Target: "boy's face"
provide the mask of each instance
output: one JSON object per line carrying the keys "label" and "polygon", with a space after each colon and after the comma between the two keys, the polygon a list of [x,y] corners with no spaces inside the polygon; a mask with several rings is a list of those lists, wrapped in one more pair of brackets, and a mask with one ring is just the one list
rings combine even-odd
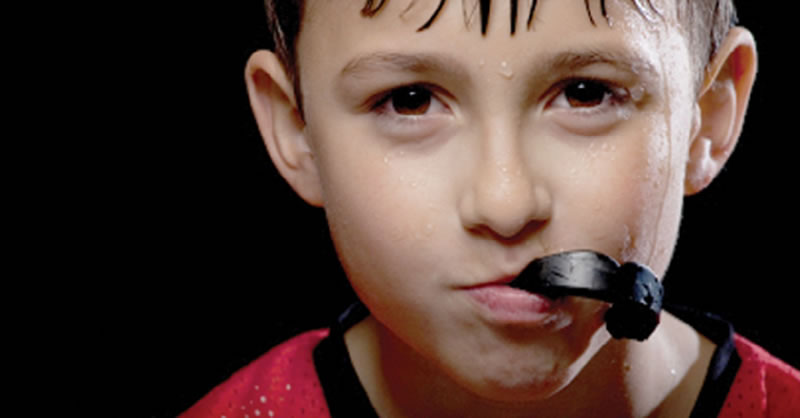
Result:
{"label": "boy's face", "polygon": [[689,52],[676,23],[673,2],[654,2],[664,17],[642,16],[628,1],[608,1],[609,25],[593,2],[594,27],[581,1],[540,1],[531,31],[525,29],[526,12],[521,12],[515,35],[510,36],[508,2],[493,2],[488,32],[483,37],[477,11],[470,27],[465,26],[462,2],[447,2],[436,21],[428,30],[417,32],[440,2],[421,0],[403,14],[409,2],[391,1],[373,18],[361,17],[362,2],[309,1],[297,47],[307,137],[321,181],[324,204],[335,245],[355,290],[382,326],[465,388],[491,399],[512,399],[545,397],[571,381],[609,339],[602,322],[606,304],[576,297],[555,302],[486,284],[513,278],[534,258],[570,249],[589,249],[609,254],[618,260],[643,262],[663,277],[672,253],[680,217],[689,140],[695,125],[693,78]]}

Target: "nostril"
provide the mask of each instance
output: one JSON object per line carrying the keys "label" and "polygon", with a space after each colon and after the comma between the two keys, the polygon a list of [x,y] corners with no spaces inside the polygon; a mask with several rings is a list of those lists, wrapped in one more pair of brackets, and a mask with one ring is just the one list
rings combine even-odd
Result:
{"label": "nostril", "polygon": [[464,226],[468,229],[491,237],[496,240],[511,243],[522,241],[539,232],[549,221],[552,215],[552,204],[548,193],[542,188],[535,188],[524,195],[507,196],[500,198],[479,200],[474,198],[469,199],[470,207],[466,214]]}
{"label": "nostril", "polygon": [[532,237],[539,234],[544,229],[547,224],[548,220],[533,220],[523,225],[512,235],[502,235],[493,230],[489,230],[495,240],[504,244],[505,245],[516,245],[527,241]]}

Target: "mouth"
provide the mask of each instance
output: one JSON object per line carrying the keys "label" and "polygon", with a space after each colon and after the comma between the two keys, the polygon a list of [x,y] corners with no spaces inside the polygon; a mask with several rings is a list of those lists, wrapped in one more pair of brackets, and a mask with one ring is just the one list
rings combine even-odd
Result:
{"label": "mouth", "polygon": [[508,276],[489,282],[463,288],[463,290],[473,302],[477,305],[480,312],[489,322],[505,325],[520,325],[530,327],[542,326],[552,322],[558,316],[564,316],[560,308],[563,303],[563,298],[553,299],[540,294],[514,288],[508,285],[515,279],[515,276]]}
{"label": "mouth", "polygon": [[567,295],[593,299],[612,304],[604,316],[608,330],[614,338],[629,338],[642,341],[648,338],[658,325],[664,292],[662,284],[648,267],[634,262],[628,262],[621,265],[609,256],[588,250],[578,250],[552,255],[533,261],[515,277],[505,277],[486,284],[465,288],[468,293],[488,314],[492,319],[504,322],[519,322],[533,324],[539,324],[549,321],[548,317],[567,309],[558,309],[557,304]]}

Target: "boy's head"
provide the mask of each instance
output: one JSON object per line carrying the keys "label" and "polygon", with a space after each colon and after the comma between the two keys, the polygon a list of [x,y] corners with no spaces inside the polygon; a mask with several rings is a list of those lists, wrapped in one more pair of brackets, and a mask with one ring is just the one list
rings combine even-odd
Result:
{"label": "boy's head", "polygon": [[[660,277],[665,273],[677,236],[683,196],[701,190],[711,182],[732,152],[740,131],[755,72],[755,44],[747,30],[728,27],[733,11],[729,2],[653,0],[504,2],[400,0],[361,3],[355,1],[270,2],[270,14],[290,17],[276,28],[279,53],[255,52],[245,73],[252,106],[270,155],[279,171],[306,202],[324,207],[337,251],[354,289],[373,314],[375,334],[408,348],[407,353],[446,375],[468,391],[489,399],[518,401],[548,397],[572,381],[610,340],[601,323],[606,304],[574,297],[556,301],[523,297],[502,287],[534,258],[568,249],[592,249],[620,260],[648,264]],[[525,11],[535,10],[530,26]]]}

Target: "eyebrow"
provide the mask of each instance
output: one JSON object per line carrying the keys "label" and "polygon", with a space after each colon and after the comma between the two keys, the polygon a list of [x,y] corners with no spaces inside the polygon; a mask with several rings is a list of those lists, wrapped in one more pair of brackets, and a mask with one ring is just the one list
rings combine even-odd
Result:
{"label": "eyebrow", "polygon": [[441,73],[448,74],[462,79],[467,77],[467,72],[457,60],[446,55],[422,53],[411,54],[384,52],[377,52],[359,56],[349,61],[342,69],[340,75],[344,78],[357,78],[375,72],[399,72],[422,73]]}
{"label": "eyebrow", "polygon": [[[386,52],[375,52],[356,57],[348,62],[341,71],[342,78],[359,78],[372,73],[389,72],[431,73],[447,74],[462,80],[469,78],[466,70],[458,60],[447,55],[423,53],[419,54],[413,54]],[[657,78],[658,72],[655,67],[650,61],[636,53],[612,48],[606,49],[592,48],[562,51],[538,60],[531,70],[529,75],[540,78],[542,74],[556,74],[568,71],[572,71],[600,64],[607,65],[639,77]]]}
{"label": "eyebrow", "polygon": [[571,50],[558,53],[541,61],[536,70],[543,68],[548,70],[575,70],[599,64],[609,65],[623,71],[631,73],[638,76],[657,76],[658,72],[655,66],[651,61],[636,53],[618,49],[604,49],[589,48],[582,50]]}

